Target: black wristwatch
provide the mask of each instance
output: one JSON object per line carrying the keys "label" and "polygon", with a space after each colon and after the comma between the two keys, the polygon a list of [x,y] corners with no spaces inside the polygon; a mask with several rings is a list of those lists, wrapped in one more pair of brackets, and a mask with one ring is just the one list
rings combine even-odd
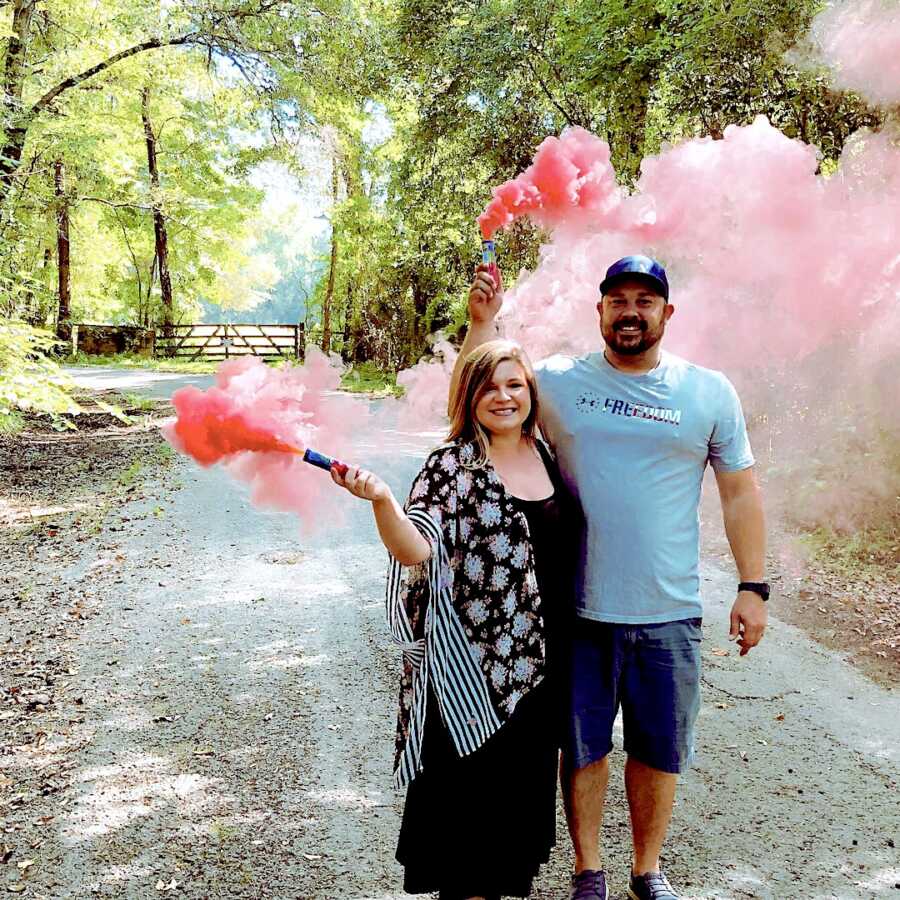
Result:
{"label": "black wristwatch", "polygon": [[740,582],[738,586],[738,592],[745,591],[753,592],[759,595],[763,601],[768,601],[770,593],[770,585],[765,582]]}

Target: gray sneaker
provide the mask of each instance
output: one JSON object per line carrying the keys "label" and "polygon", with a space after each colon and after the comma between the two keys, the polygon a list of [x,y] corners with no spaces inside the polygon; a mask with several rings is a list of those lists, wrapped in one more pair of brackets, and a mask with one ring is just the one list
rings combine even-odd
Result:
{"label": "gray sneaker", "polygon": [[608,900],[609,895],[604,870],[583,870],[582,872],[572,876],[569,900]]}
{"label": "gray sneaker", "polygon": [[678,896],[662,872],[649,872],[637,876],[632,874],[627,896],[632,900],[679,900]]}

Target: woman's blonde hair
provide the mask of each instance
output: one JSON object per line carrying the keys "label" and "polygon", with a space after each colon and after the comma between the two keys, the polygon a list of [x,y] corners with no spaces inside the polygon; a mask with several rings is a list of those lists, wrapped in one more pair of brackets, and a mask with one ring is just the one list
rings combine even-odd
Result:
{"label": "woman's blonde hair", "polygon": [[529,390],[531,402],[531,410],[522,425],[522,434],[529,441],[535,441],[539,414],[539,406],[535,375],[532,365],[526,353],[517,343],[507,340],[493,340],[482,345],[470,353],[464,361],[456,391],[450,409],[450,429],[447,440],[476,444],[476,459],[467,462],[467,467],[478,468],[486,463],[490,441],[490,433],[477,419],[476,407],[488,389],[497,367],[503,362],[514,361],[522,367]]}

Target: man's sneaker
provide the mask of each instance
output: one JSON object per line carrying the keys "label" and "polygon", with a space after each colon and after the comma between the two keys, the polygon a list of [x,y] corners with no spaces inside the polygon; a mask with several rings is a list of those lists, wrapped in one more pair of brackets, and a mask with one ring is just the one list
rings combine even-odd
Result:
{"label": "man's sneaker", "polygon": [[572,876],[570,895],[570,900],[608,900],[608,891],[604,870],[583,870],[582,872]]}
{"label": "man's sneaker", "polygon": [[665,876],[660,872],[649,872],[641,875],[632,875],[628,892],[629,900],[680,900]]}

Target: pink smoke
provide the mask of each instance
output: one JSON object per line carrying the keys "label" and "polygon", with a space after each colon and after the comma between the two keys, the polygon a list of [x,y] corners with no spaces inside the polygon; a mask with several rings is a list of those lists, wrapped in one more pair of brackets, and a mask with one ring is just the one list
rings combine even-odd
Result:
{"label": "pink smoke", "polygon": [[[900,314],[900,152],[891,135],[860,132],[848,141],[836,173],[819,175],[816,149],[787,137],[760,117],[751,126],[727,128],[723,140],[701,139],[685,142],[645,160],[636,192],[597,209],[555,206],[556,225],[533,273],[523,273],[506,295],[500,324],[504,335],[520,342],[535,361],[554,353],[586,353],[602,347],[597,315],[598,287],[609,263],[626,254],[643,252],[661,259],[668,268],[676,312],[666,336],[666,348],[696,362],[724,370],[739,384],[749,409],[775,411],[784,398],[797,396],[798,382],[818,383],[820,400],[827,372],[833,397],[845,384],[863,386],[882,361],[897,360]],[[423,362],[397,379],[408,388],[406,419],[436,428],[443,417],[451,365]],[[600,141],[586,142],[581,132],[578,143],[595,154],[580,163],[601,185],[614,182],[607,148]],[[549,196],[564,197],[571,172],[561,165],[555,189],[542,180]],[[816,405],[815,392],[803,402]],[[567,131],[555,146],[566,146]]]}
{"label": "pink smoke", "polygon": [[876,326],[900,291],[900,204],[900,154],[885,135],[859,135],[847,145],[836,174],[830,177],[818,176],[816,150],[786,137],[761,117],[749,127],[728,127],[723,141],[689,141],[644,162],[636,195],[631,199],[631,231],[636,241],[667,261],[675,277],[672,347],[702,362],[734,370],[749,366],[753,359],[787,367],[833,341],[857,341]]}
{"label": "pink smoke", "polygon": [[447,341],[441,339],[433,347],[434,359],[422,360],[412,367],[399,373],[396,381],[406,392],[402,402],[398,406],[398,424],[401,429],[412,430],[426,430],[430,428],[441,428],[446,420],[449,384],[458,351]]}
{"label": "pink smoke", "polygon": [[[500,325],[505,336],[519,341],[535,361],[555,353],[582,354],[602,348],[597,309],[599,285],[609,264],[625,254],[647,253],[666,264],[676,311],[667,330],[664,347],[697,363],[722,370],[737,384],[751,427],[771,509],[804,528],[827,527],[851,531],[895,516],[900,477],[895,460],[900,433],[900,151],[896,131],[856,133],[847,143],[835,172],[819,174],[817,149],[790,139],[761,117],[749,126],[726,128],[723,140],[689,140],[644,160],[639,181],[632,195],[609,193],[610,202],[591,209],[577,205],[571,171],[562,165],[543,169],[541,188],[544,197],[565,198],[548,207],[532,202],[537,221],[554,224],[549,241],[540,248],[538,265],[506,291]],[[446,364],[422,363],[397,379],[409,387],[408,407],[433,428],[442,419],[451,370]],[[608,149],[600,141],[579,141],[595,155],[580,162],[598,184],[613,184]],[[494,196],[492,225],[532,212],[526,202],[502,205]]]}
{"label": "pink smoke", "polygon": [[[761,117],[748,127],[729,126],[722,141],[707,138],[684,142],[644,161],[636,192],[618,203],[612,216],[605,210],[586,219],[578,216],[558,224],[549,243],[542,248],[538,267],[505,295],[503,317],[506,336],[519,340],[537,358],[556,352],[585,352],[601,346],[597,320],[598,286],[609,263],[627,253],[643,252],[663,259],[669,270],[676,309],[666,347],[706,364],[733,370],[761,364],[787,366],[835,340],[854,342],[877,334],[877,324],[895,303],[900,289],[900,154],[888,135],[859,134],[849,141],[837,172],[828,178],[817,174],[818,158],[814,148],[788,138]],[[606,147],[597,140],[593,159],[584,163],[603,184],[614,178]],[[563,191],[567,173],[559,169],[556,197]]]}
{"label": "pink smoke", "polygon": [[[787,137],[760,117],[751,126],[726,128],[724,140],[698,139],[682,143],[644,161],[636,192],[598,206],[541,205],[535,215],[546,222],[548,208],[557,221],[550,242],[541,248],[538,266],[505,294],[502,322],[506,336],[520,341],[535,359],[557,352],[582,353],[601,347],[596,308],[598,287],[607,266],[622,254],[642,252],[662,259],[669,269],[676,311],[665,346],[700,363],[731,370],[764,366],[788,367],[829,343],[867,341],[870,348],[897,346],[877,329],[900,295],[900,152],[887,134],[860,133],[848,142],[837,172],[828,177],[817,174],[817,150]],[[542,163],[571,144],[568,131],[554,144],[544,141],[525,182],[532,183],[538,170],[543,197],[572,197],[570,168]],[[596,184],[614,184],[607,145],[575,129],[580,150],[579,171],[590,171]],[[441,368],[421,364],[400,382],[428,383],[420,398],[414,384],[410,402],[420,408],[441,407],[435,399],[449,380]]]}
{"label": "pink smoke", "polygon": [[887,107],[900,104],[900,11],[895,3],[888,0],[865,0],[849,2],[845,0],[827,8],[817,16],[812,25],[812,38],[824,63],[831,69],[835,88],[856,92],[874,104]]}
{"label": "pink smoke", "polygon": [[551,228],[574,217],[579,210],[595,219],[614,213],[621,196],[609,160],[610,152],[607,144],[582,128],[570,128],[559,137],[549,137],[542,142],[535,155],[532,165],[517,177],[494,189],[492,200],[478,219],[483,237],[489,240],[497,230],[526,214],[541,227]]}
{"label": "pink smoke", "polygon": [[[178,451],[191,454],[205,465],[219,461],[231,476],[250,485],[251,501],[257,507],[299,514],[309,530],[321,519],[320,514],[327,502],[330,519],[336,493],[328,474],[301,461],[300,457],[285,450],[309,447],[344,458],[352,452],[352,436],[368,418],[368,404],[339,392],[342,367],[316,348],[309,347],[305,365],[271,368],[253,356],[223,362],[216,373],[216,385],[204,393],[191,388],[176,392],[172,399],[181,418],[163,427],[164,436]],[[220,423],[211,425],[210,416]]]}

